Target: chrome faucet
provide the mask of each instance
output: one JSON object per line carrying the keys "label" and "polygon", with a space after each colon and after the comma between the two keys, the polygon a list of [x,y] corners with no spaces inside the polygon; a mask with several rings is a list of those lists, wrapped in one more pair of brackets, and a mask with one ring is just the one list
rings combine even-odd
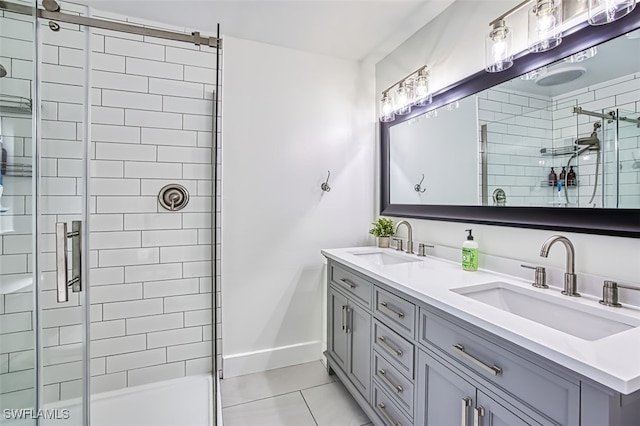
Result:
{"label": "chrome faucet", "polygon": [[395,230],[394,231],[394,235],[398,230],[401,225],[406,225],[408,232],[408,236],[407,243],[406,252],[412,254],[413,252],[412,228],[409,222],[405,220],[402,220],[396,224]]}
{"label": "chrome faucet", "polygon": [[559,235],[555,235],[547,239],[543,244],[540,251],[540,257],[548,257],[548,253],[551,246],[558,241],[564,244],[566,251],[566,268],[564,276],[564,289],[561,294],[569,296],[578,297],[581,295],[577,292],[577,278],[575,272],[575,255],[574,246],[568,238]]}

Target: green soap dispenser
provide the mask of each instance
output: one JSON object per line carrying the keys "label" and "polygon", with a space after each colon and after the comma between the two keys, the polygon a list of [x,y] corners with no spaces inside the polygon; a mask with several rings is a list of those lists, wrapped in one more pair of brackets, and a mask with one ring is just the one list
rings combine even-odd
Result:
{"label": "green soap dispenser", "polygon": [[477,271],[478,267],[478,243],[474,241],[474,238],[472,234],[472,229],[467,229],[468,235],[462,246],[462,266],[464,270],[469,271]]}

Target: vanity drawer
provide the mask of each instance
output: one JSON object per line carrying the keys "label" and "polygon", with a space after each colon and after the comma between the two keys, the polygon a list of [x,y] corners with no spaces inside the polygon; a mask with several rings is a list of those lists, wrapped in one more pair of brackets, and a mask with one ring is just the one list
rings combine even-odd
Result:
{"label": "vanity drawer", "polygon": [[374,324],[374,341],[373,348],[395,366],[398,370],[408,378],[414,380],[414,345],[375,319]]}
{"label": "vanity drawer", "polygon": [[488,337],[481,337],[484,333],[475,334],[433,313],[420,308],[419,342],[433,344],[451,359],[493,383],[533,409],[561,424],[574,424],[579,417],[579,403],[580,389],[578,383],[573,383],[507,349],[487,340]]}
{"label": "vanity drawer", "polygon": [[329,272],[330,282],[340,289],[344,291],[365,307],[370,308],[372,296],[373,284],[352,272],[333,263],[330,263]]}
{"label": "vanity drawer", "polygon": [[416,308],[414,304],[399,297],[387,291],[376,287],[374,295],[374,313],[383,319],[383,321],[393,327],[399,333],[410,339],[414,339],[415,333],[415,326]]}
{"label": "vanity drawer", "polygon": [[376,413],[382,420],[384,425],[393,426],[411,426],[413,423],[386,393],[380,390],[379,386],[374,381],[373,390],[373,408]]}
{"label": "vanity drawer", "polygon": [[373,375],[379,386],[384,389],[392,398],[398,406],[405,410],[406,414],[413,419],[414,397],[414,385],[412,381],[408,379],[395,368],[391,363],[374,351],[374,368]]}

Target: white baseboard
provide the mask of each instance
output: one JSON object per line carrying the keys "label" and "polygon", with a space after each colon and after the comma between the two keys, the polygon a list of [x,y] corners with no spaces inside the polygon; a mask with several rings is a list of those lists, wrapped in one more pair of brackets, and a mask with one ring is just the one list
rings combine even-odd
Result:
{"label": "white baseboard", "polygon": [[223,377],[227,378],[264,371],[309,362],[320,360],[322,356],[322,341],[312,341],[293,345],[284,346],[251,352],[227,355],[223,355]]}

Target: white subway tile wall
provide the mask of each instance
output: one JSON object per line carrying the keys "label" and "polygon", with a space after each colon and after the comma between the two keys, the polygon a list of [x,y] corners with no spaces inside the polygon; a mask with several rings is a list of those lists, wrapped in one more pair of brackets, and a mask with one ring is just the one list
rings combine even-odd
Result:
{"label": "white subway tile wall", "polygon": [[[577,138],[591,136],[597,118],[573,113],[573,106],[579,106],[588,111],[603,112],[614,111],[620,116],[637,117],[640,110],[640,74],[636,73],[555,97],[545,97],[493,89],[484,92],[479,98],[479,113],[481,124],[487,124],[488,177],[489,197],[496,188],[503,188],[507,195],[507,203],[513,205],[558,205],[560,201],[555,187],[548,185],[548,176],[552,166],[558,178],[563,168],[568,172],[567,163],[570,156],[544,156],[540,150],[571,146]],[[577,176],[577,185],[565,188],[570,203],[582,206],[640,208],[640,175],[633,166],[640,158],[640,133],[633,123],[621,121],[605,122],[597,134],[601,142],[600,160],[596,151],[587,152],[570,162]],[[616,125],[618,127],[619,161],[615,152]],[[599,175],[596,180],[596,161],[600,161]],[[596,190],[592,201],[594,186]]]}
{"label": "white subway tile wall", "polygon": [[[0,215],[0,286],[3,290],[0,294],[0,408],[33,407],[35,395],[34,342],[32,266],[32,195],[31,178],[7,174],[2,176],[3,192],[0,202],[3,211]],[[34,25],[30,17],[24,17],[6,12],[0,12],[0,62],[8,74],[0,80],[0,93],[30,99],[33,95],[33,59]],[[27,113],[15,113],[3,110],[0,119],[0,139],[7,154],[8,165],[32,164],[32,135],[31,116]],[[68,189],[75,182],[65,180],[56,183]]]}
{"label": "white subway tile wall", "polygon": [[[216,50],[99,29],[92,29],[91,76],[90,216],[90,297],[92,394],[212,370],[212,212],[213,200],[212,137],[213,91],[216,79]],[[51,240],[54,221],[79,219],[82,205],[82,130],[84,90],[85,32],[83,28],[65,26],[57,34],[43,27],[48,88],[43,91],[43,160],[47,165],[47,181],[43,182],[44,206],[43,240]],[[51,291],[44,302],[43,323],[50,350],[45,356],[51,367],[45,370],[45,399],[51,401],[79,396],[79,352],[82,335],[81,312],[77,297],[62,305],[55,303],[55,291]],[[178,212],[165,211],[157,202],[158,190],[169,183],[179,183],[190,191],[190,205]],[[41,258],[45,288],[54,289],[54,244],[49,242]],[[135,20],[108,15],[108,19]],[[157,24],[153,26],[176,30]]]}

